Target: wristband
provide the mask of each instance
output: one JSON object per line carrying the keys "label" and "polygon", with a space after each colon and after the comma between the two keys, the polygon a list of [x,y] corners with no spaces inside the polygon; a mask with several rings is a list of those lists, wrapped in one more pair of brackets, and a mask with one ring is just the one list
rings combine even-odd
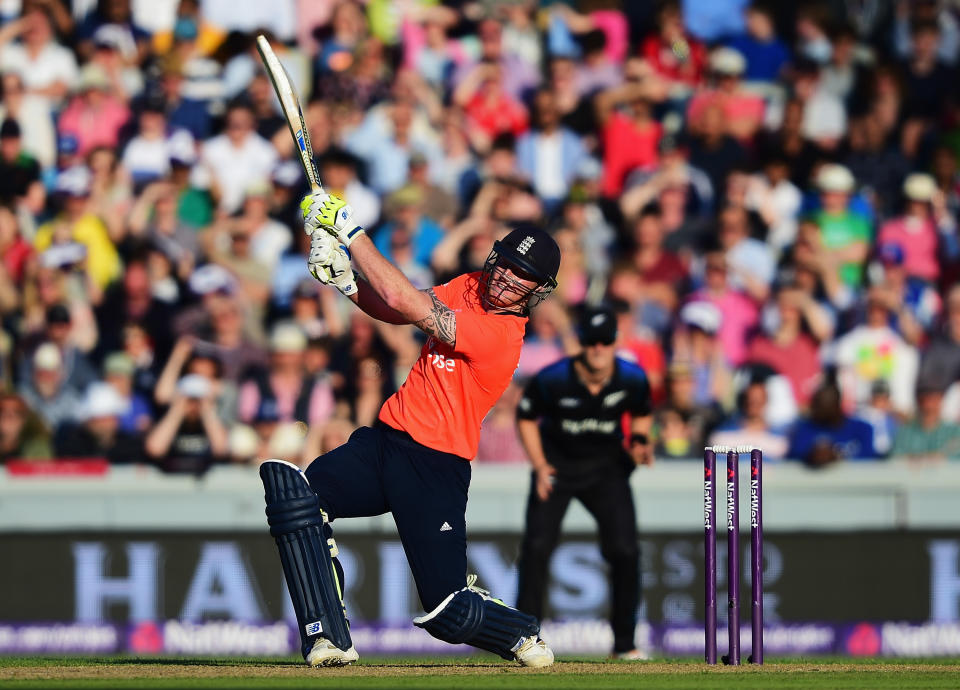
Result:
{"label": "wristband", "polygon": [[642,433],[633,433],[630,438],[630,445],[638,444],[643,445],[649,445],[649,439],[647,435]]}

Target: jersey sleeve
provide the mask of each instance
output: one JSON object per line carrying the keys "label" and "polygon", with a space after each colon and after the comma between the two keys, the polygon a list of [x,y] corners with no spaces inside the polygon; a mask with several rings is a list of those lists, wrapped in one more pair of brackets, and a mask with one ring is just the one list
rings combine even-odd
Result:
{"label": "jersey sleeve", "polygon": [[542,379],[539,375],[531,378],[526,387],[518,404],[516,412],[518,419],[534,420],[544,415],[546,406]]}

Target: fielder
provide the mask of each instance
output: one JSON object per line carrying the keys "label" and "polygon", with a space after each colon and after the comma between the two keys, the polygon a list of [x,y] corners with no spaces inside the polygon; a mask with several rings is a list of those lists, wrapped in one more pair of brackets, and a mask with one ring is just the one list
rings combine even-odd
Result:
{"label": "fielder", "polygon": [[[333,285],[367,314],[391,324],[413,324],[429,336],[403,386],[384,403],[375,426],[357,428],[346,444],[316,459],[304,473],[290,463],[272,459],[260,465],[271,535],[275,538],[299,625],[304,658],[312,666],[340,666],[357,660],[342,600],[344,576],[329,523],[336,519],[392,513],[426,614],[412,622],[443,641],[472,645],[527,666],[548,666],[555,655],[539,636],[538,619],[507,606],[467,579],[465,508],[471,472],[469,459],[476,454],[481,420],[506,388],[517,365],[529,311],[555,288],[561,252],[551,236],[536,228],[514,230],[495,244],[482,271],[459,276],[446,284],[420,292],[377,249],[353,217],[353,209],[339,197],[316,192],[301,202],[306,230],[311,236],[310,271],[321,283]],[[355,276],[350,259],[363,275]]]}
{"label": "fielder", "polygon": [[[637,661],[647,658],[645,650],[636,649],[634,639],[639,599],[639,557],[635,510],[628,476],[636,465],[650,465],[654,461],[649,436],[652,422],[650,388],[643,369],[616,356],[617,324],[615,312],[606,308],[587,309],[578,328],[583,352],[547,367],[530,380],[518,405],[518,431],[533,468],[526,515],[526,529],[521,549],[517,608],[540,619],[542,612],[549,560],[559,537],[561,523],[572,498],[577,498],[597,521],[602,555],[609,564],[612,595],[610,619],[614,634],[613,657]],[[622,419],[626,413],[632,419],[629,456],[623,445]]]}

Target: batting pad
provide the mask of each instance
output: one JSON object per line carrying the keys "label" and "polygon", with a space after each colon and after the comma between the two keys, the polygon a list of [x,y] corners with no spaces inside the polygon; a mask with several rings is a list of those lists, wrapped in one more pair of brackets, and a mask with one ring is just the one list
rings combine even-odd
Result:
{"label": "batting pad", "polygon": [[507,660],[514,658],[514,652],[523,638],[539,634],[540,627],[537,619],[486,595],[467,587],[448,596],[434,611],[413,620],[415,625],[425,629],[434,637],[453,644],[465,643],[496,654]]}
{"label": "batting pad", "polygon": [[340,578],[331,554],[332,530],[326,523],[326,517],[304,474],[295,465],[279,460],[268,460],[260,465],[260,475],[265,488],[266,514],[271,534],[275,539],[297,619],[305,657],[312,646],[314,637],[322,635],[342,650],[348,650],[352,643],[341,595]]}

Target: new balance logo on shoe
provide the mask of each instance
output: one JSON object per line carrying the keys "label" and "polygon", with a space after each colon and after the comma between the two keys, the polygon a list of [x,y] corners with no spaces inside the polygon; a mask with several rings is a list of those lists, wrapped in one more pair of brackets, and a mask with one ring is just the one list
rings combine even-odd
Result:
{"label": "new balance logo on shoe", "polygon": [[452,531],[453,528],[449,525],[449,523],[445,521],[442,525],[440,529],[441,532],[446,531]]}

